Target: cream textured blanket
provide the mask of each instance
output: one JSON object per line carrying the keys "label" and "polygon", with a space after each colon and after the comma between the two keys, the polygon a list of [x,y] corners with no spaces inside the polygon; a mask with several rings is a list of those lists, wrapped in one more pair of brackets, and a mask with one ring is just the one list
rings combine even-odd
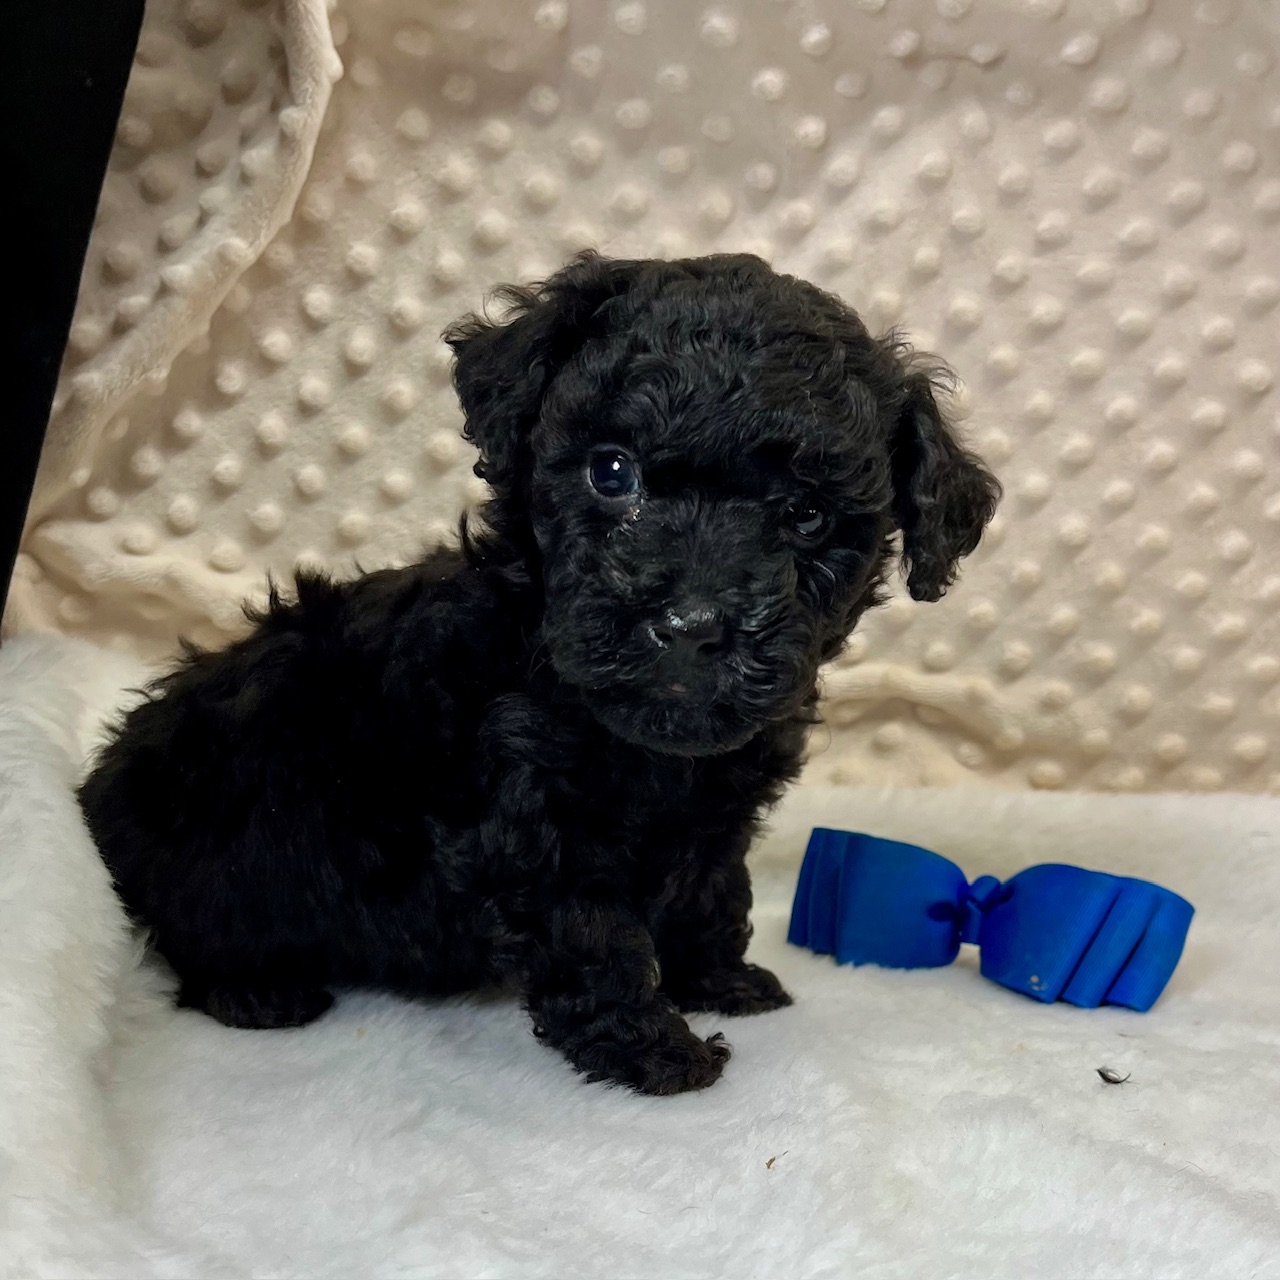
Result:
{"label": "cream textured blanket", "polygon": [[[70,789],[99,714],[142,674],[134,661],[67,640],[23,637],[0,652],[0,1277],[549,1277],[807,1277],[1222,1280],[1275,1276],[1280,1250],[1280,802],[1272,798],[1059,796],[991,790],[907,791],[803,788],[793,793],[758,852],[755,956],[778,970],[798,999],[791,1010],[725,1025],[736,1051],[723,1080],[706,1093],[652,1101],[585,1083],[535,1040],[513,1002],[469,999],[424,1006],[372,995],[348,996],[323,1020],[298,1032],[236,1032],[166,1002],[163,976],[138,964],[138,954],[75,808]],[[931,845],[977,875],[1060,859],[1161,880],[1198,906],[1184,962],[1151,1014],[1043,1006],[981,980],[969,956],[950,969],[907,973],[841,968],[784,943],[787,908],[804,839],[811,824],[857,826]],[[1097,1068],[1114,1067],[1128,1082],[1103,1084]]]}
{"label": "cream textured blanket", "polygon": [[134,652],[170,651],[180,630],[215,644],[238,625],[238,600],[298,563],[370,567],[415,554],[477,496],[437,333],[497,281],[541,275],[588,243],[617,254],[682,254],[748,248],[845,294],[875,326],[899,325],[952,360],[965,380],[956,408],[1010,489],[1003,512],[960,587],[939,607],[899,600],[869,623],[830,682],[831,746],[811,768],[817,781],[979,782],[1014,788],[1269,790],[1280,779],[1275,327],[1280,291],[1280,44],[1275,7],[1245,0],[429,0],[153,0],[149,8],[92,248],[7,627],[70,630]]}

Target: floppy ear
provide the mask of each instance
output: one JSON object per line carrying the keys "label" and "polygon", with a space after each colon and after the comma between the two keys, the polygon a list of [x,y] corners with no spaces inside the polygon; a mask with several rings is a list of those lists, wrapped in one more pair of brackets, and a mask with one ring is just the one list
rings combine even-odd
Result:
{"label": "floppy ear", "polygon": [[893,516],[902,533],[902,552],[909,593],[915,600],[934,601],[942,597],[957,575],[958,561],[974,550],[1002,495],[1000,484],[978,458],[961,445],[937,405],[936,393],[951,374],[942,365],[925,371],[908,360],[902,384],[905,397],[896,420],[891,452],[894,493]]}
{"label": "floppy ear", "polygon": [[590,252],[580,255],[540,286],[503,286],[492,295],[509,306],[507,314],[497,322],[474,312],[454,323],[443,334],[456,356],[453,379],[466,419],[464,433],[481,451],[477,473],[497,488],[509,488],[526,469],[528,437],[539,416],[542,398],[557,370],[575,353],[589,332],[589,322],[606,301],[628,291],[643,263],[606,259]]}

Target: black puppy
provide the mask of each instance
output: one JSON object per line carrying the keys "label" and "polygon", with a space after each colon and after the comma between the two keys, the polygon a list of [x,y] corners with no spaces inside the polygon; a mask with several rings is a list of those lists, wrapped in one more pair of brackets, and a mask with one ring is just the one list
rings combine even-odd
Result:
{"label": "black puppy", "polygon": [[216,654],[194,651],[121,724],[79,794],[91,828],[125,903],[181,978],[180,1000],[236,1027],[291,1027],[321,1015],[335,987],[371,985],[424,996],[517,980],[537,1033],[589,1076],[664,1095],[713,1083],[730,1053],[720,1036],[695,1036],[679,1010],[750,1014],[790,1003],[773,974],[745,962],[751,894],[744,859],[760,815],[796,774],[817,701],[817,674],[878,595],[898,530],[913,597],[938,599],[994,511],[998,484],[954,439],[935,404],[932,374],[895,339],[875,340],[840,300],[745,255],[670,262],[609,260],[587,254],[536,289],[503,289],[511,313],[500,323],[472,315],[450,329],[459,397],[493,497],[460,548],[343,583],[302,575],[289,603],[274,594],[249,637]]}

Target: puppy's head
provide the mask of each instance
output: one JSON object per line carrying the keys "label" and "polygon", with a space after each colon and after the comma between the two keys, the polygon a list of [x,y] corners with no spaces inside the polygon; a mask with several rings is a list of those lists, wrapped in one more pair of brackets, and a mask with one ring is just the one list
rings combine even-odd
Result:
{"label": "puppy's head", "polygon": [[838,299],[744,254],[679,261],[614,261],[587,254],[537,288],[501,291],[511,310],[500,322],[469,316],[445,334],[457,355],[455,381],[484,476],[495,492],[486,517],[501,534],[526,547],[545,588],[544,640],[560,676],[580,689],[596,717],[623,740],[690,757],[735,749],[772,721],[796,714],[812,696],[817,667],[837,653],[884,578],[896,529],[912,597],[936,601],[954,579],[959,559],[974,549],[999,497],[997,481],[953,437],[933,394],[945,370],[919,362],[897,339],[873,340],[855,314]]}

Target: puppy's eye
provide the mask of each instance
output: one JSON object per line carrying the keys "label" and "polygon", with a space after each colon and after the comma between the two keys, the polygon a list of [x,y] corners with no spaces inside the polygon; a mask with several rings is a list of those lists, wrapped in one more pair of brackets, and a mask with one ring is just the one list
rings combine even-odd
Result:
{"label": "puppy's eye", "polygon": [[623,498],[636,493],[640,486],[638,465],[624,452],[616,450],[602,450],[592,457],[588,472],[591,485],[601,496],[612,499]]}
{"label": "puppy's eye", "polygon": [[829,519],[827,513],[813,501],[805,499],[797,502],[789,509],[787,517],[790,530],[803,539],[811,541],[820,537],[827,530]]}

